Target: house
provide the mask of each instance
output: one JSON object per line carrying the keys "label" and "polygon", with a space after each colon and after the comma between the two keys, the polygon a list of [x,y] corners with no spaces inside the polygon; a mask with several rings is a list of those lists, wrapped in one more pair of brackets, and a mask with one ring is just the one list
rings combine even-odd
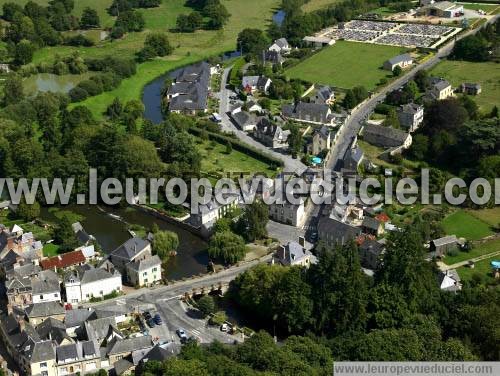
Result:
{"label": "house", "polygon": [[101,368],[101,354],[98,344],[94,341],[78,341],[75,343],[56,347],[56,360],[57,374],[60,376],[78,374],[83,374],[96,371]]}
{"label": "house", "polygon": [[259,117],[255,115],[255,114],[240,110],[240,111],[235,113],[231,115],[231,117],[236,126],[240,129],[246,132],[250,132],[254,130],[259,119]]}
{"label": "house", "polygon": [[61,294],[59,278],[57,274],[50,270],[48,270],[43,272],[39,273],[38,277],[34,277],[31,281],[32,295],[32,303],[36,304],[46,302],[61,302]]}
{"label": "house", "polygon": [[331,150],[331,134],[330,129],[326,126],[322,126],[314,130],[312,138],[311,151],[312,155],[316,155],[320,154],[324,150]]}
{"label": "house", "polygon": [[243,107],[244,108],[249,112],[251,113],[255,112],[260,113],[264,110],[262,108],[256,101],[250,100],[245,103]]}
{"label": "house", "polygon": [[89,265],[83,265],[67,273],[64,279],[64,286],[66,294],[66,301],[69,303],[77,303],[88,300],[95,297],[100,298],[113,293],[117,293],[122,291],[122,277],[118,270],[115,269],[107,270],[103,268],[95,268]]}
{"label": "house", "polygon": [[61,301],[60,287],[58,275],[51,271],[40,271],[39,267],[29,268],[29,264],[24,267],[20,268],[13,273],[9,273],[5,282],[6,292],[9,304],[15,307],[19,307],[23,308],[31,304],[36,303],[55,301]]}
{"label": "house", "polygon": [[438,281],[439,287],[441,290],[453,292],[460,291],[462,288],[461,280],[458,273],[455,269],[448,270],[439,272]]}
{"label": "house", "polygon": [[265,117],[261,117],[257,123],[254,132],[254,136],[258,141],[267,146],[273,148],[281,148],[288,147],[288,142],[287,142],[290,132],[289,130],[285,131],[282,128]]}
{"label": "house", "polygon": [[369,143],[378,146],[385,148],[396,148],[401,147],[405,149],[409,148],[412,142],[412,138],[410,134],[401,130],[390,127],[387,127],[379,125],[370,124],[366,124],[363,128],[361,133],[364,140]]}
{"label": "house", "polygon": [[55,348],[51,340],[43,341],[36,341],[31,338],[29,338],[20,350],[18,360],[20,366],[27,375],[39,375],[54,376],[59,375],[56,368],[56,359]]}
{"label": "house", "polygon": [[134,237],[129,239],[113,251],[111,253],[109,258],[111,262],[118,270],[122,275],[122,276],[126,276],[126,265],[131,262],[148,258],[152,256],[151,244],[147,241],[138,237]]}
{"label": "house", "polygon": [[208,63],[204,62],[200,62],[186,67],[180,70],[174,78],[174,81],[168,89],[165,97],[168,102],[168,108],[170,112],[188,114],[193,115],[200,112],[205,113],[208,109],[208,96],[210,85],[210,78],[213,71]]}
{"label": "house", "polygon": [[430,243],[430,253],[432,257],[441,257],[445,255],[449,251],[457,248],[458,241],[455,235],[450,235],[452,236],[447,236],[432,240]]}
{"label": "house", "polygon": [[275,40],[273,44],[268,48],[268,51],[273,52],[277,52],[283,54],[285,54],[291,51],[291,47],[286,39],[287,38],[280,38],[276,40]]}
{"label": "house", "polygon": [[[140,351],[133,352],[132,357],[132,364],[136,365],[137,369],[139,370],[138,374],[143,374],[140,371],[148,361],[153,361],[162,362],[170,358],[178,355],[181,350],[181,346],[173,342],[171,342],[162,345],[158,344],[148,350],[141,351],[139,358],[136,354]],[[116,369],[116,362],[115,367]]]}
{"label": "house", "polygon": [[76,222],[72,224],[72,228],[79,243],[85,245],[89,244],[94,238],[93,236],[88,234],[83,227],[80,222]]}
{"label": "house", "polygon": [[287,202],[281,203],[274,203],[269,206],[269,215],[272,220],[289,225],[297,227],[301,227],[305,219],[305,204],[304,199],[301,199],[299,204],[295,204]]}
{"label": "house", "polygon": [[420,105],[413,103],[409,103],[400,106],[397,110],[397,114],[401,127],[408,129],[409,132],[413,132],[418,129],[418,128],[423,121],[424,115],[424,107]]}
{"label": "house", "polygon": [[355,139],[351,144],[349,148],[347,149],[343,159],[343,165],[344,169],[353,171],[357,171],[359,166],[362,162],[364,158],[364,154],[362,149],[358,145]]}
{"label": "house", "polygon": [[330,86],[323,85],[317,88],[315,95],[311,98],[311,102],[315,103],[316,104],[323,104],[332,105],[335,101],[335,95],[333,89],[332,90]]}
{"label": "house", "polygon": [[384,62],[383,67],[386,70],[392,71],[394,70],[396,66],[398,66],[403,69],[408,67],[412,65],[413,61],[412,57],[408,54],[403,54],[394,57]]}
{"label": "house", "polygon": [[307,36],[303,38],[303,40],[306,45],[317,48],[320,48],[328,46],[335,44],[335,39],[327,37],[321,36]]}
{"label": "house", "polygon": [[323,241],[327,246],[332,247],[339,245],[343,245],[347,243],[352,240],[356,239],[361,233],[360,228],[351,225],[326,216],[320,218],[318,225],[318,236],[319,240]]}
{"label": "house", "polygon": [[297,121],[302,122],[321,125],[326,124],[332,124],[333,117],[330,115],[332,114],[330,108],[327,104],[322,104],[302,102],[298,102],[297,104],[286,104],[282,106],[282,113],[283,117]]}
{"label": "house", "polygon": [[442,100],[453,96],[453,90],[450,83],[448,81],[441,78],[431,77],[430,82],[431,86],[427,93],[427,97],[432,100]]}
{"label": "house", "polygon": [[363,218],[362,227],[363,232],[367,234],[371,234],[376,236],[380,236],[385,232],[383,223],[372,217],[367,216]]}
{"label": "house", "polygon": [[208,232],[210,231],[217,220],[224,217],[229,213],[238,207],[240,200],[240,196],[232,196],[226,197],[227,203],[225,204],[220,203],[214,198],[206,204],[199,205],[196,213],[192,213],[189,220],[191,225],[195,227],[199,227],[203,228]]}
{"label": "house", "polygon": [[381,263],[382,257],[385,250],[384,244],[372,239],[366,239],[359,247],[360,264],[364,267],[373,270],[377,270]]}
{"label": "house", "polygon": [[72,267],[84,264],[87,260],[82,250],[76,250],[42,260],[40,262],[41,267],[45,270],[63,270]]}
{"label": "house", "polygon": [[264,94],[268,94],[269,88],[272,82],[271,79],[264,76],[244,76],[242,79],[242,88],[247,94],[251,94],[258,91]]}
{"label": "house", "polygon": [[64,308],[59,302],[53,301],[49,301],[51,302],[46,302],[33,304],[29,305],[25,310],[25,314],[28,319],[29,323],[36,326],[41,323],[46,319],[50,317],[63,321],[65,314]]}
{"label": "house", "polygon": [[57,344],[58,346],[63,345],[74,343],[74,340],[67,334],[65,325],[62,321],[49,317],[36,327],[36,330],[41,340],[51,340]]}
{"label": "house", "polygon": [[150,348],[152,347],[152,337],[148,335],[146,336],[142,336],[123,339],[114,338],[107,346],[106,354],[109,358],[109,363],[114,364],[118,361],[131,355],[133,351],[138,350]]}
{"label": "house", "polygon": [[157,255],[145,259],[137,260],[127,264],[127,272],[128,278],[131,284],[135,286],[150,286],[155,284],[161,281],[162,276],[161,271],[161,260]]}
{"label": "house", "polygon": [[273,264],[275,260],[282,265],[287,266],[302,266],[308,268],[312,264],[317,263],[317,259],[311,252],[307,250],[300,244],[294,241],[292,241],[284,245],[280,245],[273,258]]}
{"label": "house", "polygon": [[459,92],[469,95],[477,95],[481,93],[482,89],[481,90],[481,85],[477,83],[462,83],[459,87]]}
{"label": "house", "polygon": [[442,1],[440,2],[434,2],[427,5],[423,6],[417,10],[417,15],[424,16],[433,16],[443,18],[450,18],[459,17],[464,14],[464,9],[463,5],[446,1]]}
{"label": "house", "polygon": [[[0,258],[4,271],[9,269],[15,264],[18,257],[27,261],[31,261],[36,263],[43,258],[43,246],[41,242],[36,240],[32,232],[25,233],[23,229],[18,225],[13,225],[10,229],[0,224]],[[7,259],[5,257],[9,255]]]}
{"label": "house", "polygon": [[277,65],[281,66],[284,62],[285,60],[280,52],[276,51],[263,51],[263,62],[265,63],[269,63],[273,65]]}

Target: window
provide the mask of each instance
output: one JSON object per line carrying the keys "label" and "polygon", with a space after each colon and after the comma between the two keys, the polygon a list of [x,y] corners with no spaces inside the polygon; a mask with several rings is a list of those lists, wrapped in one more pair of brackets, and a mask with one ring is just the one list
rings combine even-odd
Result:
{"label": "window", "polygon": [[143,272],[143,276],[147,276],[147,272]]}
{"label": "window", "polygon": [[155,267],[151,270],[154,272],[158,271],[157,270],[157,268]]}
{"label": "window", "polygon": [[43,376],[48,376],[48,371],[42,371],[41,374]]}
{"label": "window", "polygon": [[40,297],[40,300],[43,300],[43,295],[38,296]]}
{"label": "window", "polygon": [[103,290],[101,290],[100,293],[100,295],[103,295]]}
{"label": "window", "polygon": [[54,296],[55,297],[57,298],[58,297],[58,293],[55,293]]}
{"label": "window", "polygon": [[47,363],[46,362],[42,362],[41,364],[40,362],[40,367],[42,368],[46,368],[47,367]]}

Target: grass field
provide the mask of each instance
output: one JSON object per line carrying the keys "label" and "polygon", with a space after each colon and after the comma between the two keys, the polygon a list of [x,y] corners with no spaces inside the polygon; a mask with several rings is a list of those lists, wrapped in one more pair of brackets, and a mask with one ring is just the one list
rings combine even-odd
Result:
{"label": "grass field", "polygon": [[475,267],[473,269],[466,266],[463,266],[457,269],[457,271],[462,281],[468,281],[472,280],[472,275],[477,274],[482,275],[486,284],[491,284],[495,281],[493,275],[493,270],[490,263],[495,260],[500,260],[500,257],[494,257],[485,259],[475,263]]}
{"label": "grass field", "polygon": [[478,240],[493,234],[493,233],[489,225],[481,220],[473,216],[464,210],[458,210],[447,216],[442,222],[445,232],[450,235],[455,235],[458,237],[463,237],[469,240]]}
{"label": "grass field", "polygon": [[43,247],[43,255],[46,257],[50,257],[55,256],[59,254],[59,249],[60,247],[58,245],[51,243],[47,244],[46,243]]}
{"label": "grass field", "polygon": [[491,227],[496,227],[500,225],[500,207],[497,206],[497,207],[485,209],[475,210],[471,210],[467,212],[482,221],[488,223]]}
{"label": "grass field", "polygon": [[500,239],[494,239],[483,244],[476,246],[472,250],[468,252],[464,252],[460,251],[456,256],[445,256],[444,260],[443,260],[446,264],[450,265],[470,259],[489,254],[500,250]]}
{"label": "grass field", "polygon": [[341,2],[343,0],[311,0],[305,4],[301,7],[304,12],[310,12],[327,7],[334,4]]}
{"label": "grass field", "polygon": [[482,87],[482,92],[478,95],[473,97],[476,102],[480,107],[480,110],[485,113],[491,111],[494,105],[500,106],[500,65],[493,62],[483,62],[479,63],[471,62],[446,60],[441,62],[431,70],[432,75],[443,77],[450,81],[453,87],[456,87],[463,82],[469,82],[480,83]]}
{"label": "grass field", "polygon": [[484,11],[488,14],[500,6],[500,5],[489,4],[469,3],[457,3],[461,5],[466,9],[475,10],[480,10],[480,9]]}
{"label": "grass field", "polygon": [[293,67],[286,72],[289,77],[301,79],[315,83],[326,84],[343,88],[351,88],[355,86],[361,85],[365,86],[368,90],[373,90],[381,78],[391,75],[388,71],[382,69],[383,62],[390,58],[405,52],[405,48],[344,41],[338,41],[335,45],[325,48],[321,51]]}
{"label": "grass field", "polygon": [[262,172],[269,176],[275,175],[276,171],[269,168],[269,165],[241,152],[234,149],[230,154],[226,154],[226,146],[216,142],[212,143],[208,141],[204,141],[204,142],[197,144],[199,152],[201,153],[202,159],[201,171],[209,173],[214,172],[222,173],[220,172]]}

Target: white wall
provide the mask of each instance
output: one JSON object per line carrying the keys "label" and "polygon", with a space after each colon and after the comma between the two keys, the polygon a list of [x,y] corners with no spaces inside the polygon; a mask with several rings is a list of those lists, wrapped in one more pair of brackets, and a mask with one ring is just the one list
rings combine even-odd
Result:
{"label": "white wall", "polygon": [[96,297],[100,297],[111,293],[116,290],[121,291],[122,287],[121,275],[117,275],[119,276],[114,276],[107,279],[81,285],[81,292],[82,300],[89,300],[92,296]]}
{"label": "white wall", "polygon": [[60,291],[53,291],[53,292],[42,294],[33,294],[32,299],[33,299],[33,303],[41,303],[46,302],[61,301],[61,295]]}

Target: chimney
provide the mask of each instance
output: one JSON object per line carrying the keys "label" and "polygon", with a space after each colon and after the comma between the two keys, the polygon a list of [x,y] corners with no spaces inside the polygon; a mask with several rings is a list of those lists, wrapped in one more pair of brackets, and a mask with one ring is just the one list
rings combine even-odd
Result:
{"label": "chimney", "polygon": [[303,247],[305,247],[305,237],[303,236],[299,236],[298,240],[299,244]]}

